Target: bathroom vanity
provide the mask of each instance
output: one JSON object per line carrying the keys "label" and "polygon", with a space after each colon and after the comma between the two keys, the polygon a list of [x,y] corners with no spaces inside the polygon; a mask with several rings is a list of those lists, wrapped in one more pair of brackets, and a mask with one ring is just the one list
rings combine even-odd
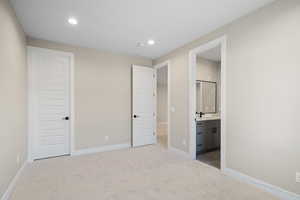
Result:
{"label": "bathroom vanity", "polygon": [[196,126],[197,135],[196,133],[197,154],[199,154],[210,151],[215,150],[220,148],[221,134],[221,126],[220,119],[218,118],[213,118],[209,119],[198,119],[197,122],[197,128]]}
{"label": "bathroom vanity", "polygon": [[196,136],[197,154],[199,154],[215,150],[220,149],[221,133],[221,122],[219,112],[220,110],[218,105],[217,96],[218,98],[217,82],[206,81],[202,80],[196,80],[196,101],[197,99],[196,115],[197,119],[196,120],[197,125],[196,128],[197,133]]}

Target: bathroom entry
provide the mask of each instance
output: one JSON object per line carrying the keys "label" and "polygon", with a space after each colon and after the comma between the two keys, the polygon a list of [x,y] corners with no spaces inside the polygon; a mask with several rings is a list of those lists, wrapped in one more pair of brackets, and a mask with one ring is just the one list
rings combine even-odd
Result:
{"label": "bathroom entry", "polygon": [[169,64],[167,63],[163,63],[165,64],[158,65],[154,68],[156,68],[157,82],[157,101],[156,105],[157,111],[157,142],[160,146],[164,148],[168,148],[169,135],[168,134],[169,114],[168,112],[169,108],[169,94],[168,76],[169,70]]}
{"label": "bathroom entry", "polygon": [[221,46],[217,46],[213,48],[201,53],[196,56],[196,125],[196,155],[197,160],[212,166],[220,169],[221,158],[221,154],[220,150],[221,146],[221,120],[220,116],[221,81]]}

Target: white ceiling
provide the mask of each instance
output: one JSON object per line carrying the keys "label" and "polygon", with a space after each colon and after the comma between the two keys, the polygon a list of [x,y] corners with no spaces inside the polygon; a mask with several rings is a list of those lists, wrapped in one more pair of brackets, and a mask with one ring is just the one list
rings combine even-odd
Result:
{"label": "white ceiling", "polygon": [[198,57],[203,58],[214,61],[218,62],[221,61],[221,48],[222,47],[218,46],[214,48],[213,48],[202,53],[198,55]]}
{"label": "white ceiling", "polygon": [[[156,58],[207,33],[273,1],[274,0],[11,0],[19,18],[27,34],[32,37],[87,47],[114,52],[145,56],[151,58]],[[153,46],[137,47],[137,43],[145,41],[150,38],[156,40],[157,44]],[[75,27],[70,26],[67,22],[69,16],[75,16],[79,20],[79,25]]]}

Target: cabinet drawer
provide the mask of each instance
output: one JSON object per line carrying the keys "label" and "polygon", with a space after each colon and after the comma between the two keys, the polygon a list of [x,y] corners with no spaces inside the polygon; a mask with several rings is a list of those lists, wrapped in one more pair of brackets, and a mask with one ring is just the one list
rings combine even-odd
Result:
{"label": "cabinet drawer", "polygon": [[197,124],[197,126],[204,126],[205,125],[205,121],[198,121]]}
{"label": "cabinet drawer", "polygon": [[219,129],[220,125],[220,120],[212,120],[211,122],[210,120],[209,126],[212,127],[218,127]]}
{"label": "cabinet drawer", "polygon": [[220,120],[212,120],[210,121],[205,121],[197,122],[196,132],[197,134],[196,136],[197,152],[203,152],[207,151],[220,147]]}
{"label": "cabinet drawer", "polygon": [[199,133],[202,132],[202,133],[208,131],[209,129],[209,127],[205,126],[198,126],[197,124],[196,130],[198,135],[198,131]]}
{"label": "cabinet drawer", "polygon": [[211,130],[212,135],[213,134],[217,134],[219,131],[218,132],[218,127],[212,127]]}

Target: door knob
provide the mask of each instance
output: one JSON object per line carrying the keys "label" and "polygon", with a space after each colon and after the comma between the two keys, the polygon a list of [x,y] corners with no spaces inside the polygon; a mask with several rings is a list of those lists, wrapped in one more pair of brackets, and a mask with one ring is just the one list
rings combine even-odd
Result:
{"label": "door knob", "polygon": [[67,116],[61,119],[65,120],[69,120],[69,117]]}
{"label": "door knob", "polygon": [[136,118],[140,117],[137,115],[132,116],[135,118]]}

